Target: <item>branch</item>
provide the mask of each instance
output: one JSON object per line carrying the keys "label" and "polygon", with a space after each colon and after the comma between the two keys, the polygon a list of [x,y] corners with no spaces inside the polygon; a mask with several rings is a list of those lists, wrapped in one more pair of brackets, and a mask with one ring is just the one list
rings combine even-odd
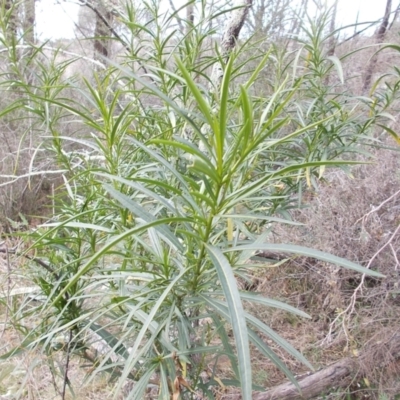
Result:
{"label": "branch", "polygon": [[[92,10],[96,15],[103,23],[116,39],[118,39],[123,46],[127,52],[130,52],[130,49],[128,45],[123,39],[109,23],[107,19],[88,1],[88,2],[81,3],[81,4],[86,6]],[[134,61],[137,61],[140,67],[144,72],[147,76],[148,74],[148,70],[138,58]],[[150,76],[149,75],[150,80],[155,84],[155,80]]]}
{"label": "branch", "polygon": [[[4,253],[8,256],[9,254],[13,254],[19,256],[21,256],[29,260],[34,262],[39,265],[45,269],[50,273],[59,281],[60,277],[53,269],[50,265],[46,263],[42,260],[36,257],[32,257],[28,255],[21,253],[17,253],[16,248],[16,247],[12,248],[4,247],[0,247],[0,253]],[[0,244],[1,245],[3,245],[3,243]]]}
{"label": "branch", "polygon": [[365,369],[364,365],[370,364],[370,360],[373,360],[375,365],[381,369],[388,365],[392,361],[400,358],[400,333],[395,333],[390,338],[378,342],[373,346],[368,345],[368,351],[364,351],[359,357],[347,357],[329,366],[303,378],[298,379],[298,384],[302,390],[300,394],[298,390],[292,383],[286,383],[275,387],[265,392],[260,393],[253,395],[253,400],[299,400],[310,399],[329,391],[329,390],[348,387],[351,382],[365,375]]}
{"label": "branch", "polygon": [[[354,290],[351,297],[350,302],[346,309],[337,314],[334,320],[330,324],[329,331],[324,341],[330,341],[332,332],[336,324],[340,320],[342,320],[342,323],[347,340],[348,338],[347,330],[345,326],[346,322],[355,311],[355,306],[357,299],[358,293],[362,291],[364,284],[366,275],[362,273],[361,282]],[[387,241],[380,247],[370,259],[366,267],[367,269],[371,268],[373,262],[377,257],[385,248],[389,246],[396,262],[395,270],[397,270],[399,263],[396,253],[392,247],[392,243],[395,238],[400,232],[400,224],[398,226]],[[361,221],[364,228],[365,223],[370,215],[380,209],[391,200],[400,194],[400,189],[384,201],[378,206],[374,208],[368,213],[361,218],[356,221],[354,225]],[[345,316],[345,318],[341,317]]]}
{"label": "branch", "polygon": [[347,387],[349,383],[349,379],[344,379],[351,377],[355,371],[355,360],[350,358],[346,358],[328,367],[297,381],[301,390],[301,395],[297,388],[291,383],[285,383],[263,393],[253,396],[253,400],[286,400],[309,399],[322,393],[328,389],[342,387]]}
{"label": "branch", "polygon": [[223,50],[224,55],[228,55],[234,48],[249,11],[249,9],[252,5],[252,0],[241,0],[238,5],[239,8],[232,12],[231,16],[225,28],[224,33],[221,44],[222,52]]}
{"label": "branch", "polygon": [[91,9],[107,28],[123,45],[128,52],[130,50],[128,46],[124,40],[122,38],[109,23],[109,21],[99,12],[97,8],[93,6],[90,2],[88,2],[84,3],[84,5]]}
{"label": "branch", "polygon": [[[391,14],[391,10],[392,0],[387,0],[386,4],[385,13],[381,25],[380,25],[376,34],[376,42],[381,42],[384,38],[388,28],[389,20]],[[377,63],[377,56],[370,60],[364,80],[362,91],[365,92],[370,88],[372,77],[374,73],[375,67]]]}
{"label": "branch", "polygon": [[172,0],[169,0],[169,2],[171,9],[176,16],[176,20],[178,24],[180,30],[183,35],[184,33],[184,28],[181,19],[180,19],[176,9]]}
{"label": "branch", "polygon": [[384,201],[378,206],[373,208],[371,211],[366,214],[361,218],[357,220],[354,224],[355,226],[358,222],[362,221],[364,225],[369,216],[373,213],[377,211],[381,208],[387,203],[400,194],[400,190],[396,192]]}

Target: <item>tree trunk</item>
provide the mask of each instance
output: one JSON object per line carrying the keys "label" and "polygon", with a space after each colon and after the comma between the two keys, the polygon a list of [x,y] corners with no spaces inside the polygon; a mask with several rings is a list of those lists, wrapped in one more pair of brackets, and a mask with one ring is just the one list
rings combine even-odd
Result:
{"label": "tree trunk", "polygon": [[373,365],[381,369],[400,358],[400,335],[398,332],[385,341],[381,341],[371,346],[363,353],[358,357],[347,357],[321,370],[302,378],[298,378],[298,383],[301,389],[301,394],[298,390],[292,383],[286,383],[264,392],[253,395],[253,400],[292,400],[311,399],[326,392],[334,388],[344,388],[349,387],[350,383],[365,376],[369,366],[373,363]]}
{"label": "tree trunk", "polygon": [[[376,34],[376,42],[378,43],[383,41],[389,25],[389,19],[391,11],[392,5],[392,0],[387,0],[385,12],[381,25],[380,25]],[[375,56],[370,62],[368,66],[364,80],[363,89],[364,93],[369,89],[376,64],[377,64],[378,56]]]}
{"label": "tree trunk", "polygon": [[95,30],[94,35],[94,44],[95,58],[102,60],[109,57],[110,47],[110,40],[109,38],[111,34],[112,15],[111,10],[108,10],[101,0],[99,1],[96,7],[92,8],[95,12],[96,16]]}
{"label": "tree trunk", "polygon": [[186,34],[188,35],[191,31],[193,27],[194,19],[194,4],[192,3],[186,7]]}
{"label": "tree trunk", "polygon": [[332,388],[347,387],[351,381],[351,378],[354,374],[356,370],[356,364],[355,359],[346,358],[324,369],[304,378],[297,380],[301,389],[301,395],[297,388],[291,383],[285,383],[263,393],[258,394],[252,397],[255,400],[285,400],[310,399],[320,394],[322,394],[327,390]]}
{"label": "tree trunk", "polygon": [[[327,55],[332,57],[335,53],[336,45],[336,38],[334,32],[335,32],[337,11],[338,0],[335,0],[332,10],[330,25],[330,36],[328,44],[328,48]],[[329,72],[326,76],[324,83],[327,87],[329,85],[330,81],[330,74]]]}
{"label": "tree trunk", "polygon": [[224,33],[221,44],[222,51],[224,55],[228,55],[234,48],[240,32],[243,26],[248,13],[249,9],[252,5],[252,0],[239,0],[237,6],[242,8],[233,11],[229,20],[225,28]]}
{"label": "tree trunk", "polygon": [[336,26],[336,22],[337,10],[338,0],[335,0],[334,4],[332,8],[332,12],[330,24],[330,34],[331,36],[329,40],[329,44],[328,55],[330,56],[334,55],[335,51],[336,43],[336,39],[334,33]]}
{"label": "tree trunk", "polygon": [[[235,6],[240,7],[232,12],[229,20],[224,30],[223,37],[221,43],[221,53],[224,58],[228,58],[230,53],[234,48],[236,44],[240,32],[243,26],[247,16],[249,9],[252,5],[252,0],[238,0],[235,4]],[[211,79],[214,88],[218,88],[223,76],[223,68],[222,63],[218,62],[214,64]]]}
{"label": "tree trunk", "polygon": [[36,19],[35,4],[35,0],[25,0],[24,3],[24,19],[23,23],[24,33],[24,41],[28,43],[29,44],[34,44],[35,42],[35,29]]}
{"label": "tree trunk", "polygon": [[289,31],[290,36],[295,37],[299,35],[301,27],[301,22],[303,21],[308,9],[308,0],[302,0],[300,5],[298,8],[297,17],[296,15],[293,19],[293,23],[291,28]]}

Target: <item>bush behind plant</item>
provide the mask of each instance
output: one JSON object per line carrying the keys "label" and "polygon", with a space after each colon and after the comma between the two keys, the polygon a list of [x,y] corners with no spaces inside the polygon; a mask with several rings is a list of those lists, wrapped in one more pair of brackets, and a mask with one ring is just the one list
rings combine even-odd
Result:
{"label": "bush behind plant", "polygon": [[[253,268],[263,268],[251,258],[259,251],[275,251],[306,255],[377,277],[381,274],[338,257],[300,246],[268,243],[268,236],[273,223],[292,223],[289,212],[303,187],[322,177],[326,168],[332,166],[347,167],[352,161],[336,159],[341,155],[360,150],[359,143],[367,138],[372,127],[387,117],[381,113],[387,105],[375,101],[371,107],[367,101],[339,91],[337,84],[327,85],[325,78],[334,71],[342,76],[341,60],[326,56],[322,26],[313,25],[303,46],[292,59],[277,59],[272,51],[259,58],[256,66],[248,70],[248,63],[239,60],[244,48],[240,49],[227,59],[203,54],[202,46],[210,17],[206,17],[187,35],[177,40],[165,35],[168,19],[162,23],[152,7],[154,30],[138,23],[129,8],[125,14],[125,28],[132,37],[141,37],[154,51],[143,57],[136,47],[120,62],[104,61],[108,65],[86,80],[66,80],[53,63],[41,63],[41,48],[31,57],[37,76],[35,86],[19,77],[21,98],[12,104],[29,115],[63,176],[63,184],[54,200],[58,210],[49,222],[28,234],[31,245],[25,254],[36,254],[25,273],[37,286],[45,301],[24,301],[10,321],[26,335],[21,346],[3,355],[3,359],[28,349],[39,349],[50,357],[54,352],[65,351],[65,364],[57,371],[63,378],[63,394],[68,383],[68,366],[72,355],[80,355],[94,366],[87,375],[89,380],[106,371],[116,382],[115,393],[120,393],[127,379],[136,381],[127,398],[141,399],[149,384],[156,385],[159,398],[194,398],[196,390],[213,399],[212,387],[220,382],[241,387],[243,399],[251,399],[253,391],[249,342],[274,363],[295,383],[295,378],[264,339],[265,335],[302,363],[312,368],[304,356],[263,322],[245,311],[243,301],[279,308],[306,318],[307,314],[284,303],[239,290],[235,279],[246,279]],[[224,354],[231,360],[232,380],[221,380],[212,370],[206,382],[202,377],[210,362]],[[272,93],[264,96],[253,95],[254,86],[263,84],[262,74],[266,69],[292,71],[292,75],[273,73]],[[219,88],[212,87],[207,71],[216,62],[223,63],[224,75]],[[72,120],[76,129],[72,135],[64,136],[64,126]],[[95,341],[102,341],[106,350],[94,352]],[[148,73],[134,71],[133,60]],[[6,88],[15,81],[4,79],[2,85]],[[177,49],[175,58],[169,47]]]}

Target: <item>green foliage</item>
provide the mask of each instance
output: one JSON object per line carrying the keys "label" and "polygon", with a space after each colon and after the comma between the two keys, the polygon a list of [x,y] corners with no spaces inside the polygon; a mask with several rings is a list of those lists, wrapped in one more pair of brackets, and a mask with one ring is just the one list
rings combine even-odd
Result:
{"label": "green foliage", "polygon": [[[87,381],[106,371],[116,383],[115,393],[122,391],[127,378],[136,382],[127,398],[140,399],[151,381],[156,386],[159,398],[175,397],[194,398],[196,390],[213,399],[212,387],[220,382],[241,387],[244,400],[253,398],[250,343],[295,382],[294,376],[265,341],[266,336],[307,367],[312,368],[304,356],[266,324],[246,311],[244,301],[281,309],[308,318],[307,314],[283,303],[239,290],[236,279],[245,279],[254,266],[253,256],[260,250],[275,250],[312,257],[377,277],[379,273],[331,255],[304,247],[267,243],[273,223],[292,223],[289,212],[303,186],[323,176],[326,167],[345,167],[353,162],[337,157],[356,150],[373,125],[384,120],[375,107],[369,117],[357,109],[360,99],[335,91],[325,81],[333,69],[342,78],[341,60],[325,55],[322,24],[306,30],[303,47],[294,59],[280,61],[272,50],[259,59],[255,68],[241,61],[241,49],[226,60],[211,57],[202,47],[211,33],[206,28],[213,17],[206,17],[187,34],[169,34],[170,23],[176,16],[162,18],[149,6],[150,22],[141,25],[129,7],[124,17],[127,36],[146,38],[139,44],[155,50],[143,56],[142,49],[131,45],[125,59],[118,63],[104,60],[107,66],[85,80],[63,78],[63,71],[75,60],[59,65],[54,59],[43,61],[44,49],[38,49],[32,59],[36,73],[35,87],[28,82],[18,81],[24,100],[17,103],[30,117],[52,156],[57,169],[63,172],[63,184],[54,200],[58,211],[50,221],[28,235],[32,244],[26,254],[36,253],[25,275],[35,283],[44,301],[24,301],[12,320],[26,334],[22,345],[1,357],[7,358],[23,349],[39,349],[49,356],[62,351],[81,356],[92,364]],[[224,353],[232,363],[232,379],[222,379],[208,366]],[[218,61],[224,64],[224,76],[218,91],[210,88],[209,67]],[[255,95],[255,86],[263,82],[263,73],[269,69],[274,79],[265,85],[272,89],[270,94]],[[65,135],[63,130],[66,123],[76,127],[72,135]],[[209,371],[209,380],[203,380],[201,373]],[[64,365],[58,372],[67,377]]]}

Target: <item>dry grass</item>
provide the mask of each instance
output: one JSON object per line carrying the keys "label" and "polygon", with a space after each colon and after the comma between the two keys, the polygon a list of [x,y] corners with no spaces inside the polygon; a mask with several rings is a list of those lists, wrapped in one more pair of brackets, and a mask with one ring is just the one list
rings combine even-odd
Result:
{"label": "dry grass", "polygon": [[[65,365],[65,352],[53,353],[51,361],[45,354],[32,351],[28,351],[6,361],[0,360],[0,399],[12,399],[16,398],[29,399],[58,399],[62,390],[63,376],[52,373],[51,367],[59,367]],[[4,354],[21,344],[24,337],[23,333],[16,328],[19,323],[29,327],[30,322],[35,323],[35,316],[31,317],[32,321],[19,321],[17,316],[11,321],[10,316],[17,311],[22,299],[29,295],[9,296],[13,291],[20,290],[23,294],[25,289],[33,285],[24,278],[24,259],[16,256],[12,253],[8,254],[3,252],[0,256],[0,353]],[[85,380],[90,367],[81,360],[74,358],[71,362],[68,375],[75,393],[67,391],[66,399],[107,399],[112,397],[112,382],[108,382],[108,376],[98,376],[88,384]],[[0,247],[15,248],[22,244],[9,240]]]}
{"label": "dry grass", "polygon": [[[398,153],[387,150],[376,150],[376,162],[372,165],[362,165],[353,169],[353,179],[339,171],[331,172],[316,191],[312,190],[305,197],[303,209],[293,212],[293,219],[304,223],[303,227],[277,226],[273,232],[273,241],[285,243],[289,242],[326,251],[380,271],[386,275],[385,279],[366,279],[360,289],[356,290],[362,282],[361,275],[306,258],[294,258],[277,268],[265,268],[254,274],[252,289],[268,297],[284,301],[310,314],[312,320],[305,320],[279,310],[248,306],[251,312],[264,321],[303,353],[317,369],[345,357],[357,354],[398,331],[400,326],[400,290],[399,286],[400,256],[400,195],[400,159]],[[53,377],[45,355],[29,353],[6,362],[0,361],[0,398],[12,399],[24,382],[29,382],[21,399],[59,399],[63,377]],[[347,397],[349,391],[354,393],[354,399],[386,399],[382,395],[389,399],[400,393],[400,366],[396,358],[390,358],[385,368],[375,365],[373,355],[365,361],[363,372],[368,381],[359,379],[344,393],[333,393],[324,398],[338,399]],[[29,187],[25,180],[0,191],[0,204],[4,211],[0,218],[0,226],[6,215],[14,220],[20,212],[25,215],[40,213],[41,204],[45,204],[49,195],[49,183],[41,177]],[[0,304],[0,348],[2,354],[21,342],[22,337],[12,326],[4,324],[8,317],[7,307],[12,305],[5,295],[13,288],[24,284],[19,269],[24,268],[21,259],[7,257],[3,252],[0,256],[0,297],[4,295],[6,300]],[[89,384],[84,383],[87,368],[79,359],[73,359],[69,375],[77,399],[107,399],[112,397],[113,384],[104,376],[99,376]],[[268,361],[253,353],[254,383],[264,387],[270,387],[285,381],[285,376]],[[4,173],[13,173],[17,164],[17,151],[20,138],[11,125],[3,125],[3,133],[10,141],[8,149],[0,150],[0,167]],[[362,77],[359,72],[373,53],[372,49],[368,56],[356,57],[358,63],[352,63],[353,70],[347,70],[346,84],[360,88]],[[304,373],[306,368],[278,348],[269,339],[264,338],[296,375]],[[218,359],[218,374],[222,377],[230,377],[230,369],[225,357]],[[218,399],[237,399],[239,393],[219,388],[216,395]],[[27,164],[21,164],[18,173],[26,172]],[[60,351],[58,362],[65,363],[64,354]],[[67,398],[73,398],[70,392]]]}
{"label": "dry grass", "polygon": [[[282,300],[309,313],[313,319],[306,320],[278,310],[253,307],[249,309],[307,356],[312,364],[318,368],[328,365],[343,357],[353,356],[400,329],[400,295],[399,284],[400,234],[395,230],[399,228],[400,192],[400,159],[398,153],[387,150],[377,150],[375,164],[357,166],[353,171],[353,179],[338,171],[330,173],[303,209],[293,212],[293,219],[303,222],[303,226],[277,226],[273,232],[273,239],[278,242],[289,242],[316,248],[351,260],[380,271],[386,275],[385,279],[365,279],[363,287],[354,294],[362,278],[359,274],[344,270],[307,258],[294,258],[279,267],[260,269],[253,277],[254,284],[252,289],[268,297]],[[46,357],[40,354],[28,354],[15,359],[15,363],[3,362],[0,371],[14,370],[5,376],[0,373],[0,397],[19,388],[24,381],[29,382],[22,398],[50,399],[59,397],[62,377],[53,378]],[[382,393],[389,397],[400,393],[400,366],[396,358],[390,359],[384,369],[374,365],[374,357],[366,361],[363,369],[366,380],[359,379],[348,390],[354,392],[355,399],[369,398],[377,400]],[[73,359],[69,376],[78,399],[106,399],[111,396],[113,384],[104,376],[100,376],[89,385],[85,385],[85,366],[77,359]],[[266,360],[254,354],[253,363],[255,384],[265,387],[271,387],[285,380],[285,376]],[[1,285],[3,293],[15,287],[18,277],[23,277],[17,270],[24,267],[18,259],[7,261],[6,255],[2,253],[1,266]],[[2,353],[20,342],[21,336],[9,325],[3,331],[1,340]],[[267,342],[296,374],[304,374],[305,368],[266,338]],[[230,369],[222,356],[218,362],[218,374],[222,377],[230,377]],[[219,399],[235,399],[239,395],[235,392],[227,392],[221,388],[217,390]],[[0,307],[1,321],[5,320],[7,314],[4,302]],[[342,398],[346,394],[332,393],[329,398]],[[345,311],[354,296],[354,307]],[[64,362],[61,351],[59,363]]]}
{"label": "dry grass", "polygon": [[[293,219],[303,222],[304,226],[277,226],[273,233],[273,239],[277,242],[288,242],[319,249],[351,260],[379,271],[386,275],[386,279],[363,278],[358,274],[303,257],[293,259],[278,268],[268,268],[254,277],[256,290],[269,297],[285,301],[309,313],[313,319],[303,320],[279,311],[254,309],[262,319],[306,355],[310,362],[317,368],[330,364],[344,357],[356,355],[400,330],[400,296],[399,284],[400,234],[399,230],[400,216],[400,160],[398,152],[380,150],[375,153],[377,158],[375,164],[355,167],[352,178],[339,171],[332,172],[313,195],[304,208],[293,213]],[[379,394],[390,396],[400,393],[400,364],[393,355],[385,369],[375,365],[373,357],[364,364],[363,375],[367,380],[356,381],[349,391],[356,391],[355,398],[379,398]],[[263,377],[265,386],[273,386],[285,379],[272,365],[264,363],[255,357],[254,364],[256,377]],[[305,370],[285,354],[275,349],[293,371],[300,374]],[[341,394],[335,393],[332,398],[341,398]]]}

